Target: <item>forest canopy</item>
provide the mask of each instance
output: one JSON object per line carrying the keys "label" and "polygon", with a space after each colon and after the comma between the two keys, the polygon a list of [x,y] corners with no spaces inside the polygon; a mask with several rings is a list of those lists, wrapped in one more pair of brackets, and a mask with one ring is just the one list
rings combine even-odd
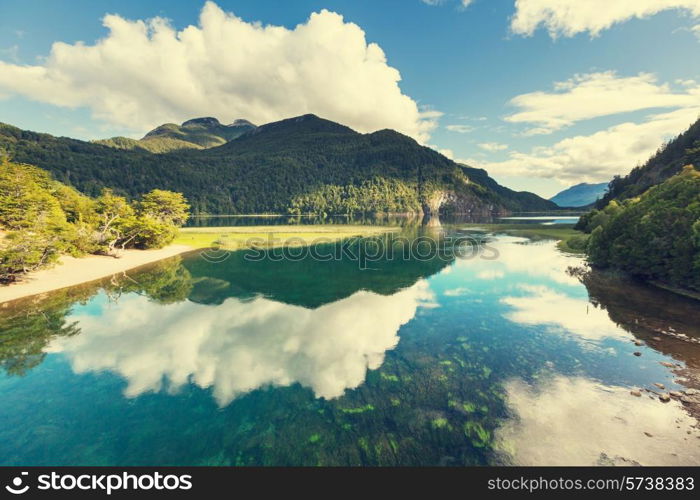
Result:
{"label": "forest canopy", "polygon": [[619,202],[612,199],[603,210],[593,210],[580,219],[578,228],[591,234],[588,244],[589,261],[595,266],[619,269],[647,280],[657,281],[670,285],[700,291],[700,173],[691,166],[686,166],[681,172],[660,184],[649,189],[639,197],[629,199]]}
{"label": "forest canopy", "polygon": [[91,253],[118,256],[120,251],[129,248],[160,248],[172,242],[179,227],[188,219],[189,205],[182,194],[156,189],[144,194],[139,201],[131,202],[105,188],[97,198],[91,198],[53,179],[49,173],[32,165],[11,162],[3,157],[0,161],[0,282],[12,282],[23,274],[52,264],[63,254],[79,256]]}

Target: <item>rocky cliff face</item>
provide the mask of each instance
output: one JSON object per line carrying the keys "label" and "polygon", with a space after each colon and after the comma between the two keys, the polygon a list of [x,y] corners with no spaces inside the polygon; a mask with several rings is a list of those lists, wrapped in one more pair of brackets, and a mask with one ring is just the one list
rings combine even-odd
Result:
{"label": "rocky cliff face", "polygon": [[458,192],[447,190],[438,190],[431,195],[422,205],[424,215],[437,216],[442,212],[447,212],[456,214],[460,214],[482,216],[487,216],[495,214],[506,214],[510,212],[507,209],[499,204],[487,201],[468,191],[464,192]]}

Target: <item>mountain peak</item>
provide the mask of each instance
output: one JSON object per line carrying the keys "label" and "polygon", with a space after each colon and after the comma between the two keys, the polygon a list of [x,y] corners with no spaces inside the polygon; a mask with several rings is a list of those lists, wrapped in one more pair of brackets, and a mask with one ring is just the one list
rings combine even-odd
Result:
{"label": "mountain peak", "polygon": [[181,127],[186,127],[195,125],[212,126],[217,126],[221,125],[218,119],[213,117],[199,117],[201,118],[196,118],[188,120],[182,123]]}
{"label": "mountain peak", "polygon": [[252,133],[288,132],[319,133],[329,133],[356,134],[358,133],[346,126],[317,116],[313,114],[305,114],[299,116],[281,120],[263,125],[254,130]]}
{"label": "mountain peak", "polygon": [[573,208],[586,206],[591,204],[604,195],[608,187],[608,183],[591,184],[583,182],[572,186],[558,193],[549,200],[561,207],[566,207]]}
{"label": "mountain peak", "polygon": [[232,127],[243,127],[245,126],[254,128],[257,126],[248,120],[244,119],[236,119],[229,125],[227,126]]}

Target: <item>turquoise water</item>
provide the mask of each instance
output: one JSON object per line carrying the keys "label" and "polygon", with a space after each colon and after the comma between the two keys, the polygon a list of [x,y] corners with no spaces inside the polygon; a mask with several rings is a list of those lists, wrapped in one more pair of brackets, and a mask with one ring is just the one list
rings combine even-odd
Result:
{"label": "turquoise water", "polygon": [[[265,259],[251,263],[240,251],[212,263],[197,253],[172,259],[97,284],[61,291],[42,301],[26,300],[0,311],[0,465],[283,465],[700,464],[700,433],[692,408],[676,400],[663,404],[651,391],[635,398],[630,389],[683,390],[697,382],[700,345],[663,334],[672,331],[700,338],[700,307],[697,302],[595,273],[571,272],[584,263],[580,258],[559,252],[554,241],[533,241],[508,235],[471,233],[479,251],[454,256],[454,236],[467,234],[457,224],[437,228],[404,227],[402,235],[409,244],[424,236],[440,241],[440,253],[423,258],[386,255],[359,262],[344,254],[339,260],[319,261],[307,255],[294,261]],[[386,249],[394,241],[385,236],[371,244]],[[360,239],[348,247],[356,250],[368,242]],[[339,245],[327,245],[320,250],[332,253]]]}

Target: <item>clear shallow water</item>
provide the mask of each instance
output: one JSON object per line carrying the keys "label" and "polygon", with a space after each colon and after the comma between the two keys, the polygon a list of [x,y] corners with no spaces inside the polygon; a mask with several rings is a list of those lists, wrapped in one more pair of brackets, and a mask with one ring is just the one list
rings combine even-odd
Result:
{"label": "clear shallow water", "polygon": [[[42,302],[26,301],[0,311],[0,465],[120,464],[268,465],[657,464],[700,464],[700,432],[695,419],[679,401],[664,403],[646,393],[640,398],[629,394],[630,388],[655,388],[652,384],[663,383],[669,391],[697,383],[700,346],[658,333],[666,329],[700,338],[699,303],[645,287],[588,273],[581,281],[566,269],[582,264],[579,258],[559,253],[553,241],[535,242],[502,234],[486,238],[487,251],[474,258],[376,259],[362,271],[353,259],[247,262],[239,252],[220,263],[207,262],[197,254],[168,260],[122,277],[55,293]],[[427,234],[453,235],[458,225],[442,229],[403,228],[409,242]]]}

